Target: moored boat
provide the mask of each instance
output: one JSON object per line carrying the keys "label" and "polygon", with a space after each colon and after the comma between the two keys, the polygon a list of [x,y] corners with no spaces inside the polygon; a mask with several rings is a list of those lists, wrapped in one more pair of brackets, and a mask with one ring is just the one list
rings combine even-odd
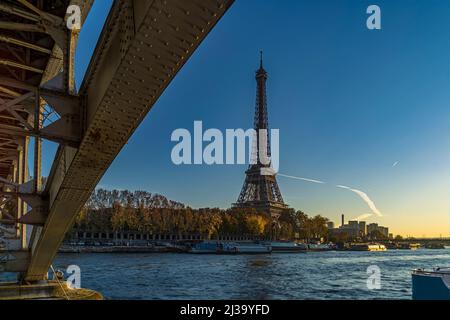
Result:
{"label": "moored boat", "polygon": [[224,243],[221,247],[225,249],[223,253],[248,254],[272,253],[272,247],[269,245],[260,244],[256,243],[235,243],[231,242],[233,243]]}
{"label": "moored boat", "polygon": [[445,245],[442,243],[428,243],[430,244],[426,244],[425,247],[427,249],[445,249]]}
{"label": "moored boat", "polygon": [[384,244],[387,250],[388,248],[388,250],[395,249],[400,249],[399,244],[391,242],[386,243]]}
{"label": "moored boat", "polygon": [[328,251],[335,250],[336,248],[336,246],[334,244],[330,243],[329,244],[325,243],[311,243],[307,245],[309,251]]}
{"label": "moored boat", "polygon": [[284,241],[272,241],[262,243],[271,246],[273,254],[274,253],[295,253],[306,252],[308,248],[306,244],[292,242]]}
{"label": "moored boat", "polygon": [[353,251],[385,251],[387,250],[385,245],[381,244],[352,244],[348,249],[348,250]]}
{"label": "moored boat", "polygon": [[421,248],[421,244],[419,243],[398,242],[389,242],[384,244],[387,249],[391,249],[408,250],[416,250]]}
{"label": "moored boat", "polygon": [[248,243],[230,242],[222,241],[224,242],[214,241],[203,241],[192,246],[187,252],[193,253],[220,254],[252,254],[271,253],[272,247],[269,245],[254,243]]}
{"label": "moored boat", "polygon": [[193,253],[200,254],[213,254],[217,253],[219,243],[215,241],[203,241],[193,245],[193,246],[189,248],[188,252]]}
{"label": "moored boat", "polygon": [[412,275],[412,296],[413,300],[450,300],[450,268],[436,268],[431,271],[427,271],[423,269],[417,269],[413,270]]}

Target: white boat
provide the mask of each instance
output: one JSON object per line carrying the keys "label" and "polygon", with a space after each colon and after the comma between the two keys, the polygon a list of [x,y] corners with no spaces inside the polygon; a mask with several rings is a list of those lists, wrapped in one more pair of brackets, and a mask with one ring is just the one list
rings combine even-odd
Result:
{"label": "white boat", "polygon": [[191,247],[187,252],[199,254],[213,254],[217,253],[218,247],[218,242],[214,241],[203,241],[201,242],[196,244]]}
{"label": "white boat", "polygon": [[413,300],[450,300],[450,268],[436,268],[431,271],[427,271],[423,269],[417,269],[413,270],[412,275],[412,296]]}
{"label": "white boat", "polygon": [[328,251],[335,250],[336,248],[334,244],[318,243],[311,243],[307,245],[309,251]]}
{"label": "white boat", "polygon": [[269,245],[260,244],[252,243],[227,243],[226,245],[230,250],[231,248],[231,252],[235,251],[235,253],[248,254],[270,253],[272,252],[272,247]]}
{"label": "white boat", "polygon": [[192,253],[221,254],[252,254],[271,253],[272,249],[271,246],[262,244],[252,243],[225,242],[211,241],[205,241],[198,243],[191,247],[188,252]]}
{"label": "white boat", "polygon": [[385,245],[381,244],[352,244],[348,250],[355,251],[385,251],[387,250]]}
{"label": "white boat", "polygon": [[307,248],[308,247],[304,244],[298,244],[294,242],[282,241],[273,241],[269,242],[264,242],[261,244],[270,245],[272,249],[272,252],[279,253],[291,253],[306,252]]}
{"label": "white boat", "polygon": [[380,244],[369,244],[368,247],[368,251],[385,251],[388,249],[384,246],[386,245]]}

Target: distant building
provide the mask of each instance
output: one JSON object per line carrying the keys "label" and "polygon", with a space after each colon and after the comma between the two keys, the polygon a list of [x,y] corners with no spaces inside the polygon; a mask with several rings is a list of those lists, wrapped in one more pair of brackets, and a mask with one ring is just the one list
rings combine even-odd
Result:
{"label": "distant building", "polygon": [[330,231],[330,229],[334,229],[335,227],[334,222],[331,222],[331,221],[327,223],[327,227]]}
{"label": "distant building", "polygon": [[350,237],[354,238],[358,238],[359,234],[358,224],[345,224],[345,225],[340,227],[339,229],[343,230],[341,231],[347,233]]}
{"label": "distant building", "polygon": [[344,223],[344,215],[342,215],[341,218],[341,226],[338,228],[330,229],[330,233],[331,235],[344,234],[344,233],[348,235],[348,236],[352,238],[356,238],[360,237],[359,226],[359,225],[358,221],[351,221],[347,224]]}
{"label": "distant building", "polygon": [[358,228],[358,221],[352,220],[354,221],[349,221],[348,225],[353,228]]}
{"label": "distant building", "polygon": [[376,223],[370,223],[372,224],[367,225],[367,234],[369,237],[373,235],[376,232],[382,234],[384,237],[389,238],[389,229],[388,227],[380,226]]}
{"label": "distant building", "polygon": [[359,232],[361,237],[365,237],[367,233],[366,232],[366,222],[364,221],[359,221]]}
{"label": "distant building", "polygon": [[384,235],[387,239],[389,235],[389,229],[386,227],[379,226],[379,230],[383,235],[383,237]]}
{"label": "distant building", "polygon": [[378,224],[376,223],[371,223],[367,225],[367,235],[370,235],[377,230],[378,230]]}
{"label": "distant building", "polygon": [[357,221],[349,221],[348,224],[344,224],[338,228],[342,231],[341,232],[348,234],[351,238],[357,238],[359,234],[358,223]]}
{"label": "distant building", "polygon": [[341,224],[338,228],[334,228],[334,223],[328,224],[329,233],[332,237],[341,234],[347,234],[350,238],[357,239],[363,239],[368,237],[370,238],[372,234],[377,233],[381,233],[384,237],[389,238],[393,238],[392,234],[389,233],[389,229],[386,227],[380,226],[376,223],[371,223],[366,225],[366,221],[358,221],[354,220],[348,221],[348,225],[344,223],[344,216],[343,213],[341,217],[342,219]]}

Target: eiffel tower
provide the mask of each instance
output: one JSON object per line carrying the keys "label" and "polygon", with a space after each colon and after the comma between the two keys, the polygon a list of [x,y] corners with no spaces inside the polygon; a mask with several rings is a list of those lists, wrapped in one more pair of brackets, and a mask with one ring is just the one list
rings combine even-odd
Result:
{"label": "eiffel tower", "polygon": [[[277,182],[275,174],[262,175],[260,170],[265,168],[270,170],[270,164],[263,164],[260,160],[259,149],[260,143],[267,143],[267,156],[270,156],[270,148],[267,104],[266,89],[267,73],[263,67],[263,60],[261,51],[260,66],[256,73],[257,91],[254,124],[254,128],[257,134],[255,139],[256,145],[253,146],[254,157],[255,159],[254,164],[251,164],[246,172],[246,178],[237,202],[232,205],[236,208],[253,208],[260,212],[267,213],[275,221],[283,211],[289,208],[284,202]],[[260,137],[259,133],[261,129],[267,129],[267,138],[260,142]]]}

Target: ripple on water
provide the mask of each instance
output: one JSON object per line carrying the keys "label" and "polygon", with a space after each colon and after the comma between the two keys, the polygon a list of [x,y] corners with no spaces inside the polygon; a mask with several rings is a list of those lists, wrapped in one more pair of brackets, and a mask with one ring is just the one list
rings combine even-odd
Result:
{"label": "ripple on water", "polygon": [[[450,260],[450,250],[391,250],[384,252],[318,252],[303,254],[239,255],[228,256],[212,255],[166,254],[60,254],[54,264],[58,269],[73,264],[79,265],[82,272],[82,286],[100,291],[108,299],[411,299],[411,278],[410,271],[415,268],[448,265]],[[375,264],[381,268],[381,290],[368,290],[366,284],[367,276],[367,267]]]}

